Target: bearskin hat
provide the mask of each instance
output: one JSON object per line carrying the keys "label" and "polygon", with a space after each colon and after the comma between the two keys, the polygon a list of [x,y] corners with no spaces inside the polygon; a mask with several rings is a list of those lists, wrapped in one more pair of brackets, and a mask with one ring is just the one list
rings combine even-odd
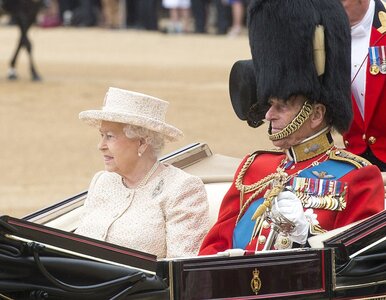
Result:
{"label": "bearskin hat", "polygon": [[[289,99],[292,95],[305,95],[311,103],[323,103],[326,107],[326,114],[331,126],[335,127],[339,133],[343,133],[349,128],[352,118],[350,69],[351,65],[351,44],[350,27],[348,18],[340,0],[252,0],[248,8],[247,21],[255,80],[254,87],[256,91],[254,100],[239,97],[238,101],[248,101],[252,103],[254,113],[249,112],[249,119],[263,116],[267,110],[269,98]],[[236,75],[242,71],[231,71],[230,81],[237,80]],[[233,66],[237,69],[242,68],[251,75],[251,70],[244,65]],[[248,120],[257,125],[260,120]],[[237,105],[232,98],[233,106]]]}

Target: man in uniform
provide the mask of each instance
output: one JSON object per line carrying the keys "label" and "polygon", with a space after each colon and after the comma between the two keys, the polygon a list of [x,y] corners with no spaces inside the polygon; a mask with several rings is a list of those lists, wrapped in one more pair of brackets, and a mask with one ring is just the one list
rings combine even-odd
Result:
{"label": "man in uniform", "polygon": [[351,70],[352,86],[352,98],[354,117],[352,124],[348,132],[344,134],[344,142],[347,150],[355,154],[360,155],[379,167],[382,172],[386,172],[386,124],[384,117],[386,110],[386,2],[382,0],[341,0],[349,18],[351,28],[352,44],[351,60],[352,66]]}
{"label": "man in uniform", "polygon": [[245,157],[235,174],[234,182],[223,200],[217,221],[205,238],[200,250],[200,255],[213,254],[230,249],[238,248],[252,251],[289,248],[306,245],[308,236],[322,233],[368,217],[384,209],[384,187],[379,169],[360,157],[335,147],[331,132],[334,129],[341,133],[347,130],[352,119],[350,92],[350,31],[348,19],[339,0],[290,0],[253,0],[249,8],[248,24],[252,61],[238,61],[232,69],[230,80],[231,100],[237,115],[256,127],[264,117],[269,123],[268,136],[278,150],[270,151],[258,151]]}

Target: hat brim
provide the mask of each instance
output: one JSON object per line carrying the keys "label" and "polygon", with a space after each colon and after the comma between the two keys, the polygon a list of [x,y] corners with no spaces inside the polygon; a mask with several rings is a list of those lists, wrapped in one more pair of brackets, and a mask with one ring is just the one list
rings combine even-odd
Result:
{"label": "hat brim", "polygon": [[253,64],[252,60],[240,60],[235,62],[231,70],[229,78],[229,90],[232,106],[237,116],[242,120],[247,120],[247,117],[249,110],[253,104],[255,104],[257,100],[256,93],[256,79],[254,71]]}
{"label": "hat brim", "polygon": [[183,136],[182,131],[177,128],[173,126],[158,120],[136,115],[124,114],[99,110],[89,110],[79,113],[79,119],[83,121],[87,124],[91,126],[98,127],[101,121],[106,121],[119,123],[128,124],[145,128],[152,131],[157,132],[163,135],[166,141],[174,142],[180,140]]}
{"label": "hat brim", "polygon": [[231,70],[229,78],[229,92],[232,106],[239,119],[247,121],[250,126],[255,128],[263,124],[263,121],[265,114],[264,108],[260,107],[259,108],[255,107],[259,111],[254,113],[253,118],[251,114],[251,107],[257,103],[257,96],[256,77],[252,60],[240,60],[235,62]]}

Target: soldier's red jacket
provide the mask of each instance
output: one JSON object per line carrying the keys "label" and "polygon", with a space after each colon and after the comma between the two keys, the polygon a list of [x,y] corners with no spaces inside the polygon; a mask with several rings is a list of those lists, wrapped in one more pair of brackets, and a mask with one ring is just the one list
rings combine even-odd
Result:
{"label": "soldier's red jacket", "polygon": [[[354,118],[351,126],[348,132],[343,135],[345,145],[347,150],[355,154],[360,155],[369,147],[375,156],[381,161],[386,162],[386,123],[385,119],[386,109],[386,74],[379,73],[376,75],[370,75],[370,60],[368,57],[366,69],[365,107],[365,117],[363,119],[358,108],[357,102],[352,95],[352,102],[354,114]],[[369,47],[377,47],[386,46],[386,10],[384,5],[381,0],[375,0],[375,10],[373,24],[371,31]]]}
{"label": "soldier's red jacket", "polygon": [[[269,226],[262,226],[261,231],[254,234],[255,224],[251,217],[261,203],[266,189],[257,194],[249,203],[245,203],[255,191],[245,193],[242,202],[240,202],[240,190],[236,188],[237,179],[240,184],[240,176],[245,187],[260,181],[276,171],[278,166],[285,164],[285,171],[291,178],[287,184],[287,189],[292,190],[301,199],[304,209],[309,215],[313,215],[313,222],[311,227],[311,234],[331,230],[368,217],[384,209],[384,187],[379,169],[372,165],[367,165],[367,161],[348,152],[334,148],[313,158],[296,163],[286,161],[286,153],[264,152],[255,153],[252,161],[248,160],[250,156],[245,157],[235,174],[235,178],[221,205],[217,221],[208,233],[201,246],[199,255],[207,255],[234,248],[238,248],[255,251],[263,248],[269,232]],[[240,173],[245,173],[241,177]]]}

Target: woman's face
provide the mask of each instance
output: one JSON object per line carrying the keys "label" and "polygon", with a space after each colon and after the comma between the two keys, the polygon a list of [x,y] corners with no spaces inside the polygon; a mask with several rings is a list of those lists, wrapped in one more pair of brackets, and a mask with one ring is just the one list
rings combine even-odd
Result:
{"label": "woman's face", "polygon": [[138,151],[140,144],[140,138],[135,138],[129,139],[125,134],[123,130],[124,124],[113,122],[103,121],[101,122],[100,131],[101,139],[98,145],[98,148],[102,153],[106,171],[115,172],[122,176],[130,172],[137,163],[139,159],[138,155]]}

